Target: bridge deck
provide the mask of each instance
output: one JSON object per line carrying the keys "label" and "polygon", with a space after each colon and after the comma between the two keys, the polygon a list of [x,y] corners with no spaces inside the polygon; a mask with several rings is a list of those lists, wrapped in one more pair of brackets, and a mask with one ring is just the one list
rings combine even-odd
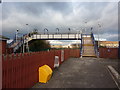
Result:
{"label": "bridge deck", "polygon": [[33,88],[117,88],[117,87],[114,82],[112,78],[107,70],[105,66],[110,65],[117,66],[117,60],[101,59],[85,57],[81,59],[79,58],[72,58],[66,61],[62,64],[61,65],[58,69],[55,70],[52,77],[50,81],[46,84],[37,83]]}

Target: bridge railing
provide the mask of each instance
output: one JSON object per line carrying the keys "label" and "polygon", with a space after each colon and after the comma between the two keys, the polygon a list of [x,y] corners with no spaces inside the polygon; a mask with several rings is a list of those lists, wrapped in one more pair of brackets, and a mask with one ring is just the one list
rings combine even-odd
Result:
{"label": "bridge railing", "polygon": [[93,33],[91,33],[92,40],[94,45],[94,48],[96,56],[98,56],[98,50],[95,40]]}
{"label": "bridge railing", "polygon": [[81,33],[81,46],[80,53],[82,57],[83,51],[83,38],[82,37],[83,35]]}
{"label": "bridge railing", "polygon": [[31,35],[31,38],[34,39],[52,39],[50,40],[55,39],[53,40],[57,39],[55,40],[59,39],[63,40],[64,39],[69,39],[67,40],[74,39],[76,40],[79,39],[77,40],[81,39],[81,35],[76,33],[74,34],[37,34]]}

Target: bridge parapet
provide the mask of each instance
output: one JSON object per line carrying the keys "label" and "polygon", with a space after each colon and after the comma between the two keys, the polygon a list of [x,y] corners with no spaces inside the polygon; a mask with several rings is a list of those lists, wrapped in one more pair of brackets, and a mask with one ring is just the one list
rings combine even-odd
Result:
{"label": "bridge parapet", "polygon": [[81,40],[81,34],[80,34],[74,33],[76,34],[35,34],[28,38],[30,39],[27,40],[35,39],[48,40]]}

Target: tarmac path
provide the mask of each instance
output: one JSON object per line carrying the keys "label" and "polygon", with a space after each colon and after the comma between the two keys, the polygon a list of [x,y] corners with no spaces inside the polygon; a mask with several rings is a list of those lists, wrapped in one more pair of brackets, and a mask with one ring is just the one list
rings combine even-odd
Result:
{"label": "tarmac path", "polygon": [[32,87],[35,88],[117,88],[117,87],[106,67],[108,66],[106,65],[111,65],[117,67],[117,59],[108,59],[94,58],[88,57],[85,57],[81,58],[71,58],[62,63],[59,68],[58,68],[54,70],[52,78],[50,79],[48,83],[44,84],[40,83],[38,83],[34,86]]}

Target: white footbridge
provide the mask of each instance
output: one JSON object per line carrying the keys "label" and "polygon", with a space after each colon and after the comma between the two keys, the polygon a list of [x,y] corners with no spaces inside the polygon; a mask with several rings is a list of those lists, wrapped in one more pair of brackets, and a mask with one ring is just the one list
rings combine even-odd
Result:
{"label": "white footbridge", "polygon": [[22,37],[18,39],[18,38],[14,40],[12,40],[14,41],[10,43],[9,47],[14,49],[13,50],[15,53],[17,49],[18,51],[19,47],[21,47],[23,45],[28,44],[29,41],[34,40],[81,40],[81,34],[79,33],[68,33],[54,34],[42,34],[36,33],[38,34],[27,34]]}

